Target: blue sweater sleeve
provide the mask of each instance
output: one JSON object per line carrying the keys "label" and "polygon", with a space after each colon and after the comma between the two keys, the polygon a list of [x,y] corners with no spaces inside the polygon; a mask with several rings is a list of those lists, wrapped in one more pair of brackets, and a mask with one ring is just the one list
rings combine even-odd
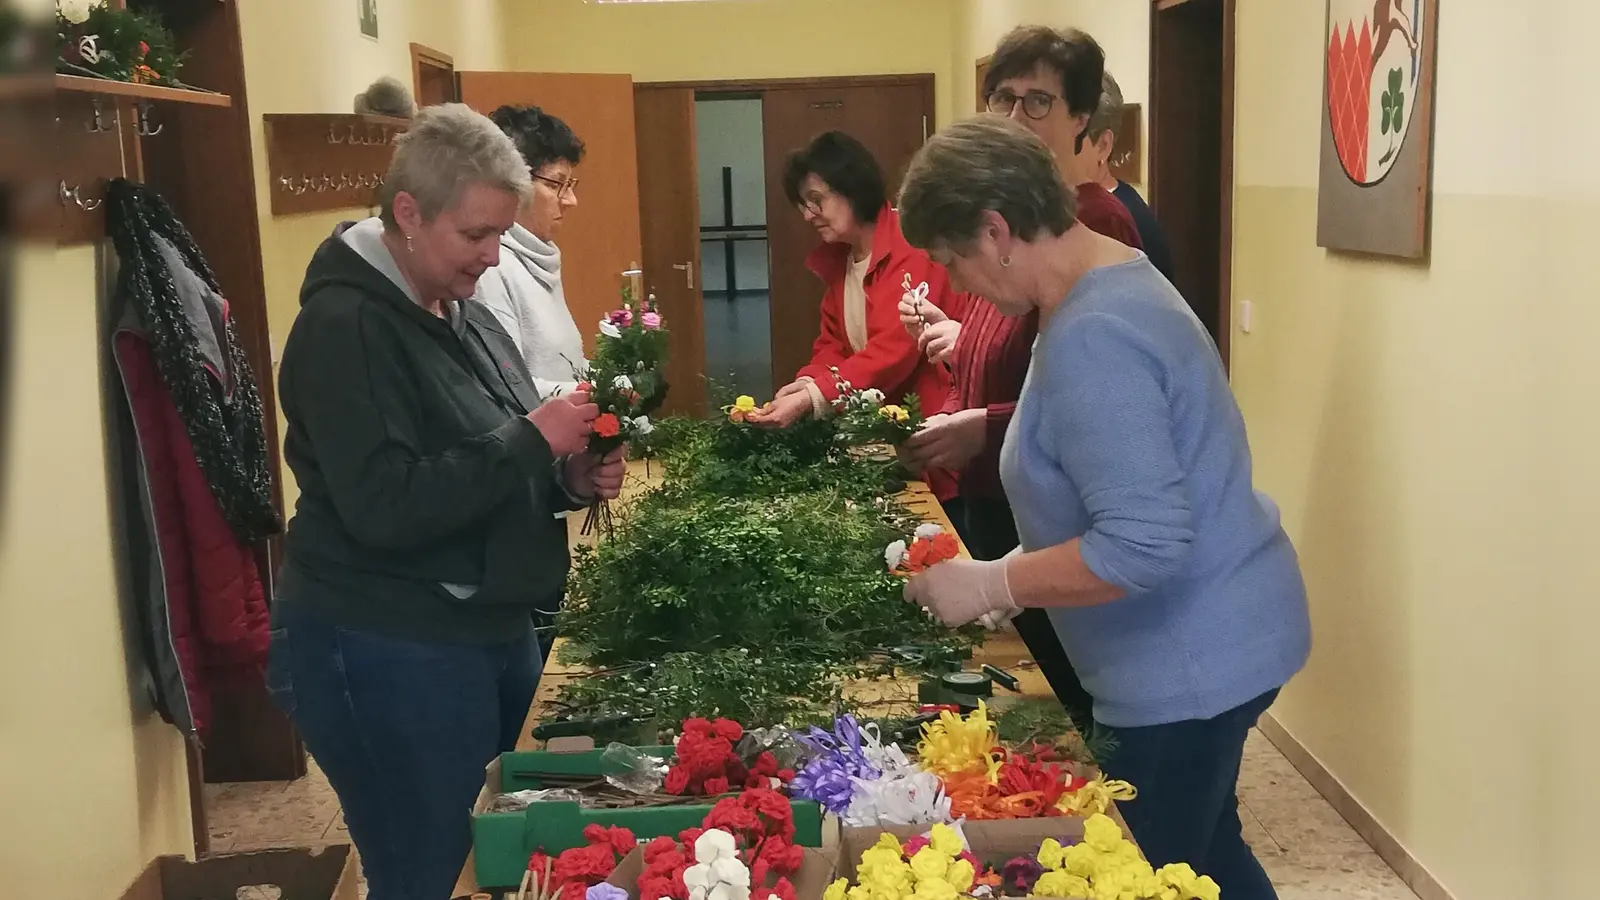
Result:
{"label": "blue sweater sleeve", "polygon": [[1045,430],[1039,437],[1079,491],[1091,525],[1082,537],[1081,554],[1094,575],[1132,596],[1153,590],[1186,569],[1194,537],[1191,509],[1175,447],[1170,406],[1163,387],[1165,368],[1155,348],[1120,318],[1092,312],[1078,317],[1042,342],[1039,391],[1045,413]]}

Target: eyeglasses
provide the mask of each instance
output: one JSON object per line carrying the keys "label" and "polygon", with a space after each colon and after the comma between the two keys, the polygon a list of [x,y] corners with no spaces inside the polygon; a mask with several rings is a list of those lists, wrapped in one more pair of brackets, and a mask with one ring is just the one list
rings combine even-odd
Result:
{"label": "eyeglasses", "polygon": [[531,177],[554,188],[558,197],[565,194],[575,197],[576,188],[579,182],[578,178],[571,178],[565,181],[561,181],[535,174]]}
{"label": "eyeglasses", "polygon": [[1010,116],[1020,99],[1024,114],[1030,119],[1041,120],[1051,112],[1054,103],[1058,98],[1053,94],[1040,90],[1029,90],[1020,98],[1010,90],[997,90],[986,97],[986,108],[991,112]]}
{"label": "eyeglasses", "polygon": [[814,215],[822,215],[822,206],[829,194],[819,193],[810,193],[812,194],[803,195],[800,199],[799,207],[802,212]]}

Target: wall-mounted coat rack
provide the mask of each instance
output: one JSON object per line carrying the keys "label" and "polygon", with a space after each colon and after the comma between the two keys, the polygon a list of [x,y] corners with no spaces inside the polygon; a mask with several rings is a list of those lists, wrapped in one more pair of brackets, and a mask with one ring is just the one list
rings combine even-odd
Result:
{"label": "wall-mounted coat rack", "polygon": [[147,160],[156,145],[146,146],[146,141],[165,141],[166,118],[176,118],[183,108],[229,108],[233,102],[227,94],[55,74],[50,84],[55,100],[55,157],[51,162],[55,176],[50,187],[56,211],[49,215],[49,230],[54,230],[58,243],[67,244],[97,240],[105,235],[103,200],[105,185],[115,176],[144,181]]}
{"label": "wall-mounted coat rack", "polygon": [[392,141],[410,125],[407,119],[351,114],[268,114],[264,116],[272,213],[277,216],[375,205],[377,189],[381,184],[393,152]]}

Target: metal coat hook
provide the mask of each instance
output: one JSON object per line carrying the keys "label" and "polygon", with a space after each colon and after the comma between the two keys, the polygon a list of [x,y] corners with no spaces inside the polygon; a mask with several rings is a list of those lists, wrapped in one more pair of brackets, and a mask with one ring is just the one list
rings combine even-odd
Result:
{"label": "metal coat hook", "polygon": [[103,107],[100,98],[93,98],[92,103],[92,120],[86,127],[90,133],[103,133],[117,130],[120,123],[118,111],[113,107],[111,118],[111,124],[107,126]]}
{"label": "metal coat hook", "polygon": [[[368,143],[375,145],[380,145],[388,143],[387,134],[385,130],[378,126],[368,126],[369,139]],[[374,134],[378,136],[375,138],[370,136]]]}
{"label": "metal coat hook", "polygon": [[86,199],[82,197],[80,184],[69,187],[63,180],[59,184],[59,197],[63,205],[70,203],[85,211],[92,211],[98,209],[103,204],[103,199],[97,198]]}
{"label": "metal coat hook", "polygon": [[164,125],[158,124],[154,128],[150,128],[151,118],[151,105],[146,102],[140,102],[134,106],[136,129],[137,133],[142,136],[157,136],[164,130]]}
{"label": "metal coat hook", "polygon": [[329,144],[333,144],[336,145],[344,142],[343,137],[338,134],[335,129],[335,125],[331,124],[329,126],[327,139]]}

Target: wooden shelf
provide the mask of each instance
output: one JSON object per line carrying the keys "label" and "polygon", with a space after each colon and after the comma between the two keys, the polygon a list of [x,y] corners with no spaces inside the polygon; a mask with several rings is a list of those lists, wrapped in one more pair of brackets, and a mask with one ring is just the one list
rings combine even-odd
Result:
{"label": "wooden shelf", "polygon": [[224,94],[146,84],[140,84],[72,75],[56,74],[54,78],[54,89],[106,96],[128,97],[137,100],[180,103],[194,105],[226,108],[232,106],[231,96]]}

